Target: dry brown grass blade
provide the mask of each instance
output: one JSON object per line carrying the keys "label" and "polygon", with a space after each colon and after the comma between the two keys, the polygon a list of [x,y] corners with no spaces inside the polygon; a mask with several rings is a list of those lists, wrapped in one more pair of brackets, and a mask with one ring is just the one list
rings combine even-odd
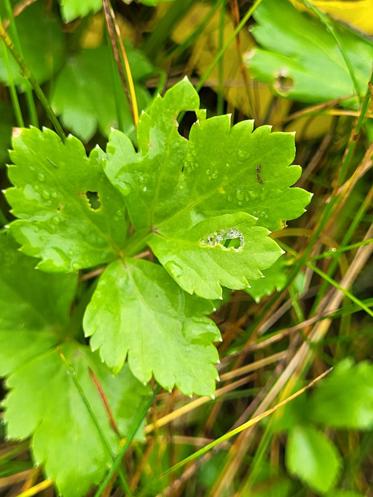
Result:
{"label": "dry brown grass blade", "polygon": [[[266,410],[286,386],[291,378],[298,377],[303,370],[307,367],[312,357],[313,353],[312,345],[318,343],[326,334],[332,322],[332,319],[327,319],[316,323],[309,335],[308,341],[303,343],[298,350],[292,357],[282,373],[261,402],[258,408],[255,412],[255,416],[259,415]],[[252,430],[247,430],[240,435],[235,443],[231,448],[228,455],[228,461],[221,473],[221,476],[214,486],[209,497],[220,497],[223,493],[230,485],[238,470],[247,451],[247,444],[252,434]],[[367,245],[359,248],[356,254],[340,284],[344,288],[349,289],[352,284],[360,273],[373,251],[373,245]],[[320,304],[320,308],[326,313],[334,313],[339,307],[344,298],[344,294],[337,289],[333,289],[323,300]],[[371,237],[373,229],[371,227],[366,234],[366,239]]]}

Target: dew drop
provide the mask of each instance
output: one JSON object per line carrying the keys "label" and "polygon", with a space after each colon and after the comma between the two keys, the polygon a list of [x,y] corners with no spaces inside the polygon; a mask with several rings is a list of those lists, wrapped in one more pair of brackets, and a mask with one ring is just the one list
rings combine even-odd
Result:
{"label": "dew drop", "polygon": [[242,233],[238,229],[234,228],[230,228],[225,230],[216,231],[208,235],[205,239],[201,240],[201,245],[204,246],[215,247],[219,245],[222,248],[228,250],[232,249],[234,250],[238,250],[242,248],[244,244],[244,237]]}

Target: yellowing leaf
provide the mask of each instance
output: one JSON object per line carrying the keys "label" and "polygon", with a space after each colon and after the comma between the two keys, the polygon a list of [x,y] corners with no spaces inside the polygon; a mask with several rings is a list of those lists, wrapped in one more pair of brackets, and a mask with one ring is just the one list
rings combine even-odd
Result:
{"label": "yellowing leaf", "polygon": [[[311,0],[314,5],[324,12],[338,20],[348,24],[355,28],[368,34],[373,34],[373,0],[355,0],[351,1],[325,0]],[[299,0],[291,0],[294,5],[298,8],[305,10],[305,8]]]}
{"label": "yellowing leaf", "polygon": [[[226,50],[223,59],[223,90],[225,99],[235,108],[247,115],[252,115],[247,91],[240,68],[241,61],[234,41]],[[189,63],[192,69],[196,69],[201,76],[207,71],[220,49],[220,11],[216,11],[194,44],[191,57]],[[171,36],[176,43],[183,43],[210,11],[211,7],[203,3],[196,3],[178,24]],[[273,98],[273,94],[264,83],[250,81],[250,90],[251,98],[254,102],[254,106],[259,112],[259,117],[264,117]],[[241,53],[245,53],[253,48],[255,44],[248,32],[242,30],[240,34],[240,45]],[[227,11],[225,18],[223,40],[223,45],[230,39],[235,29],[232,19]],[[218,64],[211,73],[206,83],[217,92],[219,88],[219,69]],[[286,101],[282,100],[279,106],[278,112],[281,116],[289,105]]]}

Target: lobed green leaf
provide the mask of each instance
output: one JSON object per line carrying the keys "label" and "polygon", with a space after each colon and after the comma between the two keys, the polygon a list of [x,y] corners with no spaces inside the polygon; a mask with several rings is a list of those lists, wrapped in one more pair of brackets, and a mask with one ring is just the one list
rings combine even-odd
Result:
{"label": "lobed green leaf", "polygon": [[107,179],[103,171],[105,155],[97,146],[88,157],[81,142],[73,136],[69,136],[64,144],[52,130],[22,129],[19,136],[13,139],[13,149],[10,154],[13,164],[8,167],[8,174],[14,186],[5,191],[6,197],[12,208],[12,212],[18,219],[10,224],[11,232],[28,255],[41,258],[38,267],[47,271],[75,271],[81,268],[94,266],[115,259],[123,246],[126,238],[127,225],[123,201]]}
{"label": "lobed green leaf", "polygon": [[91,337],[91,346],[93,350],[99,349],[102,360],[114,369],[119,370],[128,355],[128,362],[132,372],[143,383],[148,382],[153,374],[158,383],[170,391],[175,385],[185,394],[213,395],[217,373],[214,365],[219,358],[213,342],[220,339],[219,331],[214,322],[206,317],[212,310],[212,306],[209,302],[188,295],[181,290],[160,266],[147,261],[130,259],[125,261],[117,261],[109,265],[102,276],[84,317],[85,335]]}

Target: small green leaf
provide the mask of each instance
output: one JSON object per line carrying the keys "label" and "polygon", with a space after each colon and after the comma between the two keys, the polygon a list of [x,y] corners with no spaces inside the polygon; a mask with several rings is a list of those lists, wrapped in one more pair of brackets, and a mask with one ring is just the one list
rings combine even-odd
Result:
{"label": "small green leaf", "polygon": [[[248,59],[248,63],[251,73],[261,81],[271,84],[275,91],[290,98],[306,102],[315,103],[353,96],[355,91],[349,71],[333,35],[316,19],[300,12],[292,6],[290,2],[279,2],[275,0],[264,0],[254,14],[257,24],[252,31],[257,41],[263,48],[255,49]],[[339,26],[336,27],[342,47],[351,64],[360,89],[360,94],[365,94],[371,71],[371,61],[373,57],[373,44],[367,38],[363,38],[349,29]],[[356,107],[357,99],[351,97],[345,105]]]}
{"label": "small green leaf", "polygon": [[[39,2],[26,8],[21,14],[17,16],[15,22],[18,36],[23,57],[28,68],[36,80],[40,83],[47,81],[54,73],[58,71],[62,64],[64,59],[65,51],[64,36],[60,24],[57,19],[46,6]],[[0,42],[0,81],[8,85],[13,84],[19,85],[23,91],[26,87],[24,77],[22,76],[18,65],[10,53],[6,49],[2,42]],[[2,14],[7,17],[6,11]]]}
{"label": "small green leaf", "polygon": [[310,412],[313,420],[335,428],[363,429],[367,430],[373,427],[373,364],[364,362],[354,365],[351,360],[347,359],[338,364],[335,369],[315,390],[311,399]]}
{"label": "small green leaf", "polygon": [[286,452],[286,464],[289,472],[298,477],[317,492],[324,493],[330,490],[335,484],[337,480],[341,466],[341,461],[340,456],[336,448],[328,438],[321,432],[310,426],[299,426],[293,428],[289,434]]}
{"label": "small green leaf", "polygon": [[78,269],[97,265],[114,259],[120,251],[126,236],[126,217],[122,199],[107,179],[103,171],[104,154],[98,147],[93,150],[88,158],[81,142],[76,138],[69,136],[64,144],[52,130],[22,129],[20,135],[13,140],[13,150],[10,155],[14,165],[9,166],[9,176],[14,186],[6,191],[6,197],[12,207],[12,211],[19,219],[11,223],[10,228],[25,253],[42,259],[37,266],[46,271],[74,271]]}
{"label": "small green leaf", "polygon": [[205,316],[212,311],[211,303],[187,295],[180,289],[160,266],[147,261],[134,260],[118,261],[109,265],[102,276],[84,317],[84,327],[86,335],[91,337],[91,346],[93,350],[99,349],[102,360],[116,370],[120,369],[128,355],[129,369],[143,383],[148,382],[153,374],[156,380],[165,388],[171,390],[175,385],[185,394],[213,395],[217,373],[215,367],[218,357],[213,341],[219,340],[220,335],[215,323]]}
{"label": "small green leaf", "polygon": [[183,289],[190,293],[194,293],[207,299],[217,299],[222,298],[222,290],[221,285],[236,290],[246,288],[250,281],[263,277],[261,270],[272,265],[282,252],[278,245],[266,235],[270,232],[265,228],[255,226],[256,220],[248,214],[239,212],[210,218],[197,224],[188,230],[183,222],[178,222],[179,227],[173,226],[161,225],[157,234],[150,239],[149,244],[158,258],[165,268]]}
{"label": "small green leaf", "polygon": [[286,283],[287,279],[287,275],[285,270],[286,260],[283,258],[279,258],[272,266],[267,269],[263,270],[263,278],[251,281],[250,283],[250,287],[245,290],[258,303],[262,298],[271,294],[275,291],[279,291],[283,289]]}
{"label": "small green leaf", "polygon": [[102,8],[102,0],[60,0],[61,8],[63,17],[65,22],[69,22],[79,17],[87,16],[90,13],[94,13]]}
{"label": "small green leaf", "polygon": [[[54,86],[52,98],[52,106],[57,114],[61,114],[63,124],[80,138],[86,141],[92,138],[98,127],[101,133],[108,135],[111,127],[118,127],[117,118],[118,104],[124,128],[127,133],[133,130],[132,114],[125,94],[121,90],[121,99],[117,104],[113,96],[113,88],[115,84],[120,87],[119,77],[115,71],[116,82],[114,80],[110,49],[106,45],[92,49],[86,49],[75,55],[71,56],[57,78]],[[128,57],[134,79],[138,81],[152,72],[152,67],[142,54],[131,47],[127,46]],[[135,89],[140,110],[146,107],[151,98],[143,86],[137,84]]]}

